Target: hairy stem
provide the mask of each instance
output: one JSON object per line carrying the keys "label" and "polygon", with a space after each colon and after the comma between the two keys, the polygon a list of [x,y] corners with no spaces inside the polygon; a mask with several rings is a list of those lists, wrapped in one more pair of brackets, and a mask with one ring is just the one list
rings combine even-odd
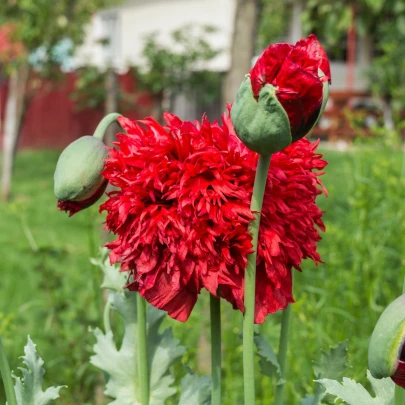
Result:
{"label": "hairy stem", "polygon": [[[281,378],[285,379],[287,360],[287,354],[289,333],[290,325],[292,310],[291,304],[289,304],[282,314],[281,327],[280,339],[279,346],[278,360],[280,367],[281,374]],[[276,386],[275,400],[274,405],[281,405],[283,402],[284,384],[280,384]]]}
{"label": "hairy stem", "polygon": [[4,386],[6,396],[7,404],[10,405],[17,405],[16,397],[13,383],[10,369],[9,365],[4,348],[2,344],[1,337],[0,339],[0,371]]}
{"label": "hairy stem", "polygon": [[104,308],[103,318],[104,328],[104,332],[107,333],[111,331],[111,302],[109,301],[107,301]]}
{"label": "hairy stem", "polygon": [[[324,392],[322,386],[318,383],[317,383],[315,388],[314,397],[311,405],[319,405],[320,402],[323,396]],[[320,378],[319,376],[318,378]]]}
{"label": "hairy stem", "polygon": [[210,305],[211,327],[211,352],[212,374],[212,405],[221,405],[221,378],[222,380],[221,367],[222,356],[221,349],[221,322],[220,303],[220,299],[210,295]]}
{"label": "hairy stem", "polygon": [[148,367],[147,344],[147,334],[146,311],[146,302],[138,292],[137,297],[137,315],[138,319],[137,326],[137,350],[138,372],[140,384],[140,397],[142,405],[149,405],[149,372]]}
{"label": "hairy stem", "polygon": [[252,198],[251,205],[251,211],[255,213],[255,219],[250,223],[249,230],[252,236],[252,243],[254,252],[248,256],[248,263],[245,272],[244,295],[244,303],[245,309],[243,321],[243,356],[244,378],[244,397],[245,405],[255,405],[254,361],[254,326],[255,304],[256,266],[258,238],[260,222],[260,217],[269,166],[270,166],[271,155],[265,156],[260,155],[257,167]]}

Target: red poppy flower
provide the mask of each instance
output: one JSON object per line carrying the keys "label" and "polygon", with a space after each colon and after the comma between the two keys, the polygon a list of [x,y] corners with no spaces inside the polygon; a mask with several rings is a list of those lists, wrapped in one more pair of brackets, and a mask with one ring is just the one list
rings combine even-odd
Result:
{"label": "red poppy flower", "polygon": [[[167,112],[165,118],[167,124],[164,128],[150,117],[140,122],[120,117],[119,122],[128,134],[118,134],[117,149],[111,149],[102,174],[118,189],[109,193],[109,199],[100,207],[100,211],[107,211],[106,228],[117,234],[117,239],[107,245],[111,250],[110,260],[121,264],[121,270],[130,272],[129,289],[137,291],[153,305],[168,312],[170,316],[181,321],[187,320],[202,288],[231,302],[234,307],[243,311],[243,286],[247,255],[253,251],[248,226],[253,217],[250,207],[256,165],[258,156],[245,147],[235,134],[228,114],[223,116],[223,124],[212,123],[204,116],[201,123],[183,121]],[[267,314],[283,308],[293,301],[291,275],[292,268],[300,269],[302,259],[308,257],[317,262],[321,259],[316,251],[316,242],[321,238],[315,225],[323,229],[322,212],[315,204],[316,196],[322,193],[318,170],[327,164],[315,151],[317,146],[304,139],[272,157],[259,237],[256,304],[256,323],[263,322]]]}
{"label": "red poppy flower", "polygon": [[251,83],[254,96],[258,97],[261,89],[266,84],[270,84],[276,87],[276,96],[286,112],[290,121],[292,140],[297,140],[306,135],[316,122],[320,114],[323,98],[323,84],[327,81],[331,83],[330,65],[326,53],[315,36],[311,34],[308,38],[299,40],[294,46],[286,43],[278,43],[269,46],[261,55],[250,72]]}

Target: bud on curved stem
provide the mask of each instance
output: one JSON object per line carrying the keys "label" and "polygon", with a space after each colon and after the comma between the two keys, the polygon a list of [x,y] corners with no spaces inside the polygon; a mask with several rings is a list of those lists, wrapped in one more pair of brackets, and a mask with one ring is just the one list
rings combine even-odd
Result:
{"label": "bud on curved stem", "polygon": [[107,156],[107,150],[103,141],[104,136],[108,127],[117,120],[120,114],[112,113],[102,119],[97,127],[93,136],[85,136],[78,139],[72,143],[62,152],[57,163],[54,178],[54,191],[55,195],[58,200],[58,207],[62,210],[69,212],[70,216],[92,205],[97,202],[104,192],[108,183],[101,173],[104,167],[104,163]]}
{"label": "bud on curved stem", "polygon": [[109,126],[115,122],[117,122],[118,118],[121,117],[121,114],[115,113],[110,113],[101,120],[96,129],[93,135],[94,137],[98,139],[103,140],[107,130]]}

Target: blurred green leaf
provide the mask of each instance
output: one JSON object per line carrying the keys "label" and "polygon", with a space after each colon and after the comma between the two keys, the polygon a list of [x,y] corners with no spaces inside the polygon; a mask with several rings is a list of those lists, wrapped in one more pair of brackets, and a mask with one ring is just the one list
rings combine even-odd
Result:
{"label": "blurred green leaf", "polygon": [[314,362],[314,372],[318,379],[322,378],[338,380],[342,377],[348,366],[348,361],[347,356],[348,352],[347,347],[349,342],[346,340],[330,348],[328,352],[322,350],[321,353],[320,360]]}
{"label": "blurred green leaf", "polygon": [[314,397],[307,394],[301,401],[301,405],[314,405],[314,399],[315,399]]}
{"label": "blurred green leaf", "polygon": [[127,279],[126,273],[120,271],[115,265],[111,265],[109,257],[109,250],[105,247],[100,249],[98,257],[91,259],[91,263],[98,267],[103,272],[104,276],[103,281],[101,287],[102,288],[124,294],[124,290],[123,288],[126,283]]}
{"label": "blurred green leaf", "polygon": [[276,384],[282,384],[286,381],[281,378],[281,369],[274,351],[272,347],[269,342],[265,339],[261,333],[254,337],[254,341],[257,348],[258,354],[260,357],[260,363],[261,373],[266,376],[272,377],[276,372],[280,378]]}
{"label": "blurred green leaf", "polygon": [[181,393],[179,405],[211,405],[211,378],[207,376],[200,376],[193,374],[188,373],[182,380],[181,383]]}

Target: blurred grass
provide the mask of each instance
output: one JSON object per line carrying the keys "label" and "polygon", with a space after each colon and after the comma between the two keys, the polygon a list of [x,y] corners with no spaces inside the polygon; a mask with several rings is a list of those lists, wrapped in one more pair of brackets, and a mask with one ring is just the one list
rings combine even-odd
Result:
{"label": "blurred grass", "polygon": [[[403,248],[405,244],[405,213],[403,209],[405,184],[403,153],[365,147],[360,150],[343,153],[328,150],[324,155],[329,162],[323,181],[329,192],[329,198],[319,197],[319,204],[326,212],[324,217],[327,230],[319,247],[324,263],[316,267],[308,261],[304,263],[302,273],[295,272],[295,298],[290,343],[288,380],[285,404],[299,404],[302,396],[313,391],[312,360],[316,359],[321,349],[348,338],[352,367],[346,375],[365,382],[368,339],[382,309],[401,292],[404,269]],[[23,152],[18,155],[14,180],[13,202],[0,204],[0,331],[14,371],[29,334],[45,361],[47,384],[67,384],[69,388],[62,390],[60,404],[95,404],[94,393],[103,376],[88,363],[93,339],[87,328],[101,325],[101,296],[99,287],[101,276],[89,262],[89,257],[95,255],[100,244],[100,224],[103,220],[95,207],[69,218],[56,210],[53,194],[53,173],[58,154],[50,151]],[[241,328],[241,315],[224,302],[222,306],[223,314],[224,370],[224,405],[243,404]],[[185,364],[209,372],[208,296],[204,292],[187,324],[166,320],[174,329],[175,335],[190,349],[184,359]],[[272,403],[273,383],[258,375],[257,387],[258,405]],[[262,330],[277,349],[280,314],[269,317]],[[176,371],[183,372],[181,365]],[[0,402],[5,402],[0,394]]]}

